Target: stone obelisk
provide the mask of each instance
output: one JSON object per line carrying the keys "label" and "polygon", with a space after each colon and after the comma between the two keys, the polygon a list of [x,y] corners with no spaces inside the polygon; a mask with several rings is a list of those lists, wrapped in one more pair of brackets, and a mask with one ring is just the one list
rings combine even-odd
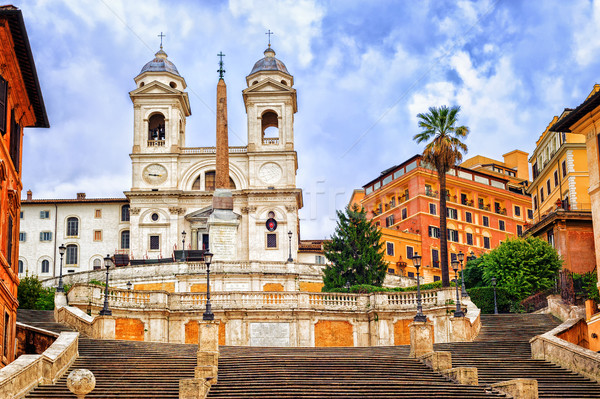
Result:
{"label": "stone obelisk", "polygon": [[239,216],[233,212],[233,199],[229,181],[229,157],[228,134],[227,101],[227,89],[223,76],[224,72],[222,59],[224,55],[220,53],[219,81],[217,85],[216,142],[216,183],[212,203],[213,211],[208,221],[209,231],[209,249],[214,255],[214,260],[236,260],[236,250]]}

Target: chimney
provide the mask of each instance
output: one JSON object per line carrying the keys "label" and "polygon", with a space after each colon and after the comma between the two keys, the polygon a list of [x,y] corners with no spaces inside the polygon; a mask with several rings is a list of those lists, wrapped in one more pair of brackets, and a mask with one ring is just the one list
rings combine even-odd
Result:
{"label": "chimney", "polygon": [[86,198],[86,194],[84,193],[77,193],[77,198],[78,200],[82,200]]}
{"label": "chimney", "polygon": [[33,191],[29,190],[27,192],[27,198],[28,202],[30,200],[32,200],[32,192]]}

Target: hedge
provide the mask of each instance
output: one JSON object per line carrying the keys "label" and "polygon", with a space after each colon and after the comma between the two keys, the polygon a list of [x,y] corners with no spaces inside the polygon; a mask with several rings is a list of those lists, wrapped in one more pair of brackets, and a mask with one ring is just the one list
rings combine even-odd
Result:
{"label": "hedge", "polygon": [[[494,291],[493,287],[478,287],[476,288],[472,288],[467,290],[471,300],[481,311],[482,313],[489,314],[494,314]],[[508,289],[501,287],[496,287],[496,293],[498,312],[501,313],[506,313],[518,311],[518,305],[515,298],[512,297]]]}

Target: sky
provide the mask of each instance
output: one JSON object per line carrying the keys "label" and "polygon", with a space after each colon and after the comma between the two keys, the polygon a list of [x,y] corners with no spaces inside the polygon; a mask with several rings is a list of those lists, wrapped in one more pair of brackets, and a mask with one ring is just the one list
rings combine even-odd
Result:
{"label": "sky", "polygon": [[295,116],[295,148],[298,154],[297,186],[303,190],[304,208],[300,211],[302,240],[331,237],[336,223],[335,211],[347,205],[353,190],[375,178],[383,171],[424,150],[411,139],[419,130],[416,115],[435,105],[461,106],[458,124],[470,127],[465,158],[480,154],[502,161],[502,155],[517,148],[530,153],[554,115],[583,102],[600,76],[600,1],[574,0],[401,1],[233,0],[227,1],[91,0],[11,0],[22,10],[51,127],[47,129],[25,129],[23,152],[23,193],[31,189],[35,198],[74,198],[79,191],[90,197],[121,197],[131,187],[131,152],[133,136],[133,109],[128,93],[135,88],[133,79],[159,48],[159,33],[164,32],[164,49],[187,83],[192,111],[185,130],[187,147],[215,145],[215,102],[219,51],[225,53],[230,145],[247,145],[246,116],[241,92],[246,86],[245,78],[267,46],[267,29],[273,31],[272,46],[293,77],[298,96],[298,112]]}

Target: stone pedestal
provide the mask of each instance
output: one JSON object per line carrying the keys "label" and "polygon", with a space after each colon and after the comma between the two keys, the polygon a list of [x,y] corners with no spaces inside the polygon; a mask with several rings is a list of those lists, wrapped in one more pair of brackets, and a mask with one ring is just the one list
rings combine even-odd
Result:
{"label": "stone pedestal", "polygon": [[471,325],[469,319],[466,317],[451,317],[450,319],[452,331],[450,338],[450,342],[471,342],[470,335]]}
{"label": "stone pedestal", "polygon": [[195,369],[195,379],[204,379],[211,385],[217,382],[218,364],[219,353],[218,348],[218,343],[219,321],[199,321],[199,330],[197,358],[197,366]]}
{"label": "stone pedestal", "polygon": [[239,216],[233,212],[233,202],[231,190],[217,189],[213,195],[213,211],[208,219],[207,223],[209,231],[209,249],[214,254],[213,261],[227,261],[237,259],[238,227],[240,223]]}
{"label": "stone pedestal", "polygon": [[194,379],[183,379],[179,381],[179,399],[204,399],[208,394],[210,388],[210,384],[205,380],[192,378]]}
{"label": "stone pedestal", "polygon": [[515,379],[496,383],[490,386],[495,389],[511,396],[516,399],[538,399],[538,387],[537,380],[533,379]]}
{"label": "stone pedestal", "polygon": [[428,353],[433,352],[433,338],[434,336],[433,323],[429,321],[423,322],[418,322],[414,321],[409,324],[410,336],[410,352],[409,357],[413,358],[417,358]]}
{"label": "stone pedestal", "polygon": [[443,351],[437,351],[435,352],[431,352],[421,356],[419,356],[419,360],[436,372],[444,371],[452,368],[452,361],[451,352]]}
{"label": "stone pedestal", "polygon": [[447,375],[451,379],[459,384],[466,385],[478,386],[478,372],[477,368],[473,367],[456,367],[444,371],[443,374]]}

